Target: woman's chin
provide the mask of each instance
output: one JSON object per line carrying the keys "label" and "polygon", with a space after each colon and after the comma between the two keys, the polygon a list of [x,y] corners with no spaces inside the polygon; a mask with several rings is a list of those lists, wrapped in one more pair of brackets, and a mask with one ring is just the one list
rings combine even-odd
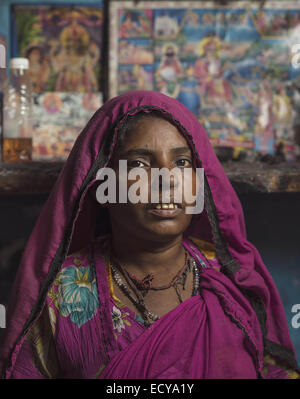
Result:
{"label": "woman's chin", "polygon": [[157,223],[154,225],[148,225],[145,230],[148,232],[146,233],[148,238],[156,241],[157,240],[162,241],[160,240],[166,241],[170,240],[182,235],[185,230],[181,227],[183,226],[178,226],[178,225],[169,221],[164,221]]}

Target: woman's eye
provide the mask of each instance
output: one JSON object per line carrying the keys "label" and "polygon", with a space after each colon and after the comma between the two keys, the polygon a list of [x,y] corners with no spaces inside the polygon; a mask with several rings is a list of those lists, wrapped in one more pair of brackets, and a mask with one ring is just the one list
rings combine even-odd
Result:
{"label": "woman's eye", "polygon": [[137,160],[133,160],[135,161],[128,161],[128,166],[133,168],[134,167],[144,167],[146,166],[144,162]]}
{"label": "woman's eye", "polygon": [[176,165],[180,167],[186,167],[191,166],[191,161],[187,159],[181,159],[177,161],[176,160]]}

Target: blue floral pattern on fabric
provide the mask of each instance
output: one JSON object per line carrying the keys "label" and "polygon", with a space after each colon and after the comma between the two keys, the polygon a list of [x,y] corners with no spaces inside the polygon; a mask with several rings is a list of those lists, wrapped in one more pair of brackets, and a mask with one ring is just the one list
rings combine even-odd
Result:
{"label": "blue floral pattern on fabric", "polygon": [[63,269],[58,278],[58,284],[59,282],[58,290],[57,301],[60,312],[62,316],[66,317],[70,316],[70,320],[80,327],[95,315],[98,305],[98,297],[94,269],[89,266],[85,267],[70,266],[64,269]]}

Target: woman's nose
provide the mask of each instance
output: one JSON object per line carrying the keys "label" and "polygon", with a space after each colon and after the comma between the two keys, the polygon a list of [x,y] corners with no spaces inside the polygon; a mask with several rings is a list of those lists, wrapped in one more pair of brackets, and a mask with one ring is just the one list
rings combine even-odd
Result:
{"label": "woman's nose", "polygon": [[151,168],[151,182],[153,189],[157,189],[161,192],[169,189],[172,190],[176,189],[179,185],[181,181],[182,177],[181,171],[180,168],[178,168],[174,169],[174,166],[166,165],[164,165],[159,168]]}

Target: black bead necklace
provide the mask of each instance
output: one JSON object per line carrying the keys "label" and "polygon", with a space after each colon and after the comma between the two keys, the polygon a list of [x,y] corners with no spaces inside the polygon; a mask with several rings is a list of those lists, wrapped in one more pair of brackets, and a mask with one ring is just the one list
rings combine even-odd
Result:
{"label": "black bead necklace", "polygon": [[[137,288],[134,280],[132,280],[128,272],[118,263],[118,270],[111,262],[110,264],[112,275],[114,280],[118,286],[122,291],[131,301],[138,310],[143,316],[144,320],[146,326],[148,326],[153,322],[159,319],[159,316],[156,315],[148,309],[145,303],[145,297],[148,291],[147,291],[145,295],[145,291],[141,291]],[[188,257],[187,262],[187,266],[186,268],[179,278],[174,281],[172,285],[168,285],[160,289],[165,289],[169,288],[173,286],[177,294],[180,303],[183,302],[177,285],[181,284],[185,290],[185,287],[188,273],[193,269],[194,273],[194,284],[193,288],[192,295],[193,296],[197,295],[199,288],[199,270],[196,262],[193,257]],[[133,296],[129,288],[125,283],[121,277],[119,271],[122,273],[131,289],[136,296],[136,298]]]}

